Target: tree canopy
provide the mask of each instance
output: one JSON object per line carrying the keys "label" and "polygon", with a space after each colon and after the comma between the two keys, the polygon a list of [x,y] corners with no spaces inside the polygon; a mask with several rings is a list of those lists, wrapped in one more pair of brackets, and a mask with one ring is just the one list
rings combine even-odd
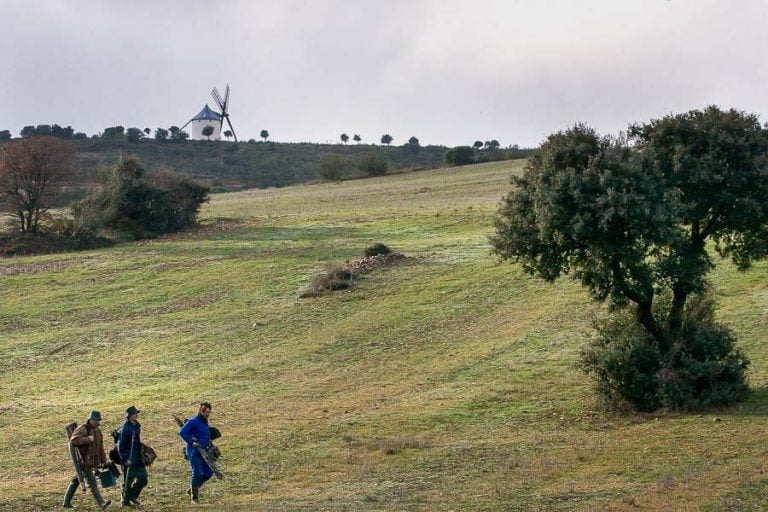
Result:
{"label": "tree canopy", "polygon": [[128,142],[134,143],[138,142],[145,137],[145,133],[141,129],[134,127],[129,127],[126,131],[125,135]]}
{"label": "tree canopy", "polygon": [[[516,188],[504,198],[496,223],[496,234],[491,238],[495,252],[503,258],[521,262],[525,270],[551,281],[572,272],[597,300],[608,300],[617,305],[630,301],[638,307],[638,318],[664,349],[679,328],[686,299],[690,293],[702,291],[713,262],[705,247],[710,238],[721,256],[730,256],[741,269],[768,253],[768,170],[766,166],[766,135],[755,115],[712,107],[629,127],[629,138],[601,137],[584,124],[549,136],[521,178],[512,178]],[[673,294],[673,303],[665,322],[660,324],[650,311],[656,295],[665,288]]]}

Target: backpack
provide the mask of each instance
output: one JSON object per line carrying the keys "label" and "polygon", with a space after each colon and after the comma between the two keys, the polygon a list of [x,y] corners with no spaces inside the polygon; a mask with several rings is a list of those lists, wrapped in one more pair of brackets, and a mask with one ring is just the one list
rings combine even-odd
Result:
{"label": "backpack", "polygon": [[120,433],[122,429],[114,430],[110,433],[114,441],[115,445],[109,452],[109,458],[113,463],[118,464],[122,464],[122,459],[121,459],[117,445],[119,439]]}

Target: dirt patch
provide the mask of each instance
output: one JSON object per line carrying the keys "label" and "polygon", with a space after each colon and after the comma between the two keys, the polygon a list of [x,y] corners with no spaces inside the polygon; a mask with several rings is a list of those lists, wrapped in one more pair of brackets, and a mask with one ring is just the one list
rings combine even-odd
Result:
{"label": "dirt patch", "polygon": [[39,263],[15,264],[0,265],[0,276],[11,276],[23,274],[32,274],[42,272],[58,272],[66,270],[77,264],[81,264],[81,260],[60,260],[58,261],[54,261]]}
{"label": "dirt patch", "polygon": [[407,257],[405,255],[398,253],[394,253],[390,254],[365,257],[359,260],[349,261],[349,260],[345,262],[345,266],[350,270],[357,273],[364,273],[369,272],[377,268],[394,265],[399,263]]}
{"label": "dirt patch", "polygon": [[215,303],[224,295],[224,291],[214,290],[207,293],[188,297],[151,310],[138,316],[142,317],[146,315],[156,316],[170,313],[186,311],[205,307]]}
{"label": "dirt patch", "polygon": [[34,255],[50,254],[100,248],[112,245],[112,241],[102,237],[94,237],[86,239],[77,239],[72,237],[54,233],[38,233],[34,234],[14,232],[0,235],[0,256],[11,256]]}
{"label": "dirt patch", "polygon": [[221,220],[212,223],[190,228],[181,232],[161,235],[157,238],[138,241],[136,245],[148,245],[160,241],[180,241],[197,240],[205,237],[215,232],[224,232],[235,231],[250,228],[254,226],[254,221],[234,220]]}
{"label": "dirt patch", "polygon": [[153,270],[159,272],[163,272],[171,270],[175,270],[193,268],[206,265],[215,261],[220,261],[224,259],[224,256],[213,256],[209,257],[205,257],[174,262],[160,263],[149,267]]}

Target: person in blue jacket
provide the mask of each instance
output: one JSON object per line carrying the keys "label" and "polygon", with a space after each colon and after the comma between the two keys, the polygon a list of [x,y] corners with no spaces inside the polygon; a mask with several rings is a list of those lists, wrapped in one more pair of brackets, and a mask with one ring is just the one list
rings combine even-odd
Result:
{"label": "person in blue jacket", "polygon": [[191,467],[192,472],[191,481],[189,492],[193,504],[199,504],[199,491],[201,486],[213,476],[213,472],[197,449],[198,445],[206,450],[210,449],[211,443],[210,429],[208,424],[208,420],[211,412],[211,404],[207,402],[200,403],[198,414],[187,421],[179,431],[179,435],[186,443],[186,455]]}
{"label": "person in blue jacket", "polygon": [[134,406],[130,406],[125,413],[126,420],[120,430],[117,445],[123,467],[124,481],[122,501],[122,506],[140,506],[139,497],[143,489],[148,484],[148,474],[142,457],[141,442],[141,425],[138,421],[139,410]]}

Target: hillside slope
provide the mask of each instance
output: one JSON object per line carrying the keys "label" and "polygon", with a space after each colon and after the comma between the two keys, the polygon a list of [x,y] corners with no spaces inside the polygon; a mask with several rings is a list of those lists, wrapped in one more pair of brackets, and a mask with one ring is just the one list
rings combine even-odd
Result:
{"label": "hillside slope", "polygon": [[[147,510],[188,510],[185,491],[188,474],[171,414],[192,415],[201,399],[213,402],[212,423],[223,431],[221,466],[229,478],[207,484],[202,495],[208,510],[340,511],[443,510],[755,510],[768,506],[768,478],[764,475],[768,350],[762,344],[768,331],[768,266],[764,262],[744,275],[724,263],[713,274],[721,304],[720,318],[732,325],[753,362],[750,380],[755,392],[743,406],[711,414],[610,415],[599,411],[587,381],[574,365],[598,308],[573,281],[550,285],[524,274],[517,265],[500,264],[490,255],[487,239],[496,205],[523,164],[506,162],[357,181],[215,195],[203,211],[203,227],[190,233],[93,252],[0,260],[0,461],[0,508],[6,511],[51,510],[59,504],[71,474],[64,442],[64,424],[83,420],[91,409],[101,410],[106,433],[121,424],[123,410],[133,403],[141,409],[144,438],[160,454],[143,501]],[[408,256],[403,263],[364,275],[351,289],[316,298],[298,299],[314,274],[329,262],[360,258],[365,247],[379,241]],[[95,511],[95,505],[78,492],[77,508]],[[114,488],[104,494],[115,501]]]}
{"label": "hillside slope", "polygon": [[447,149],[441,146],[428,146],[411,149],[401,146],[387,146],[297,143],[243,143],[204,141],[188,141],[178,144],[148,139],[133,143],[120,139],[92,139],[88,140],[73,140],[85,179],[91,179],[99,166],[112,166],[123,154],[137,157],[147,169],[152,170],[165,166],[220,188],[261,188],[291,185],[317,179],[318,164],[322,156],[328,154],[338,154],[356,162],[363,153],[374,151],[382,154],[389,160],[392,169],[433,168],[442,166]]}

